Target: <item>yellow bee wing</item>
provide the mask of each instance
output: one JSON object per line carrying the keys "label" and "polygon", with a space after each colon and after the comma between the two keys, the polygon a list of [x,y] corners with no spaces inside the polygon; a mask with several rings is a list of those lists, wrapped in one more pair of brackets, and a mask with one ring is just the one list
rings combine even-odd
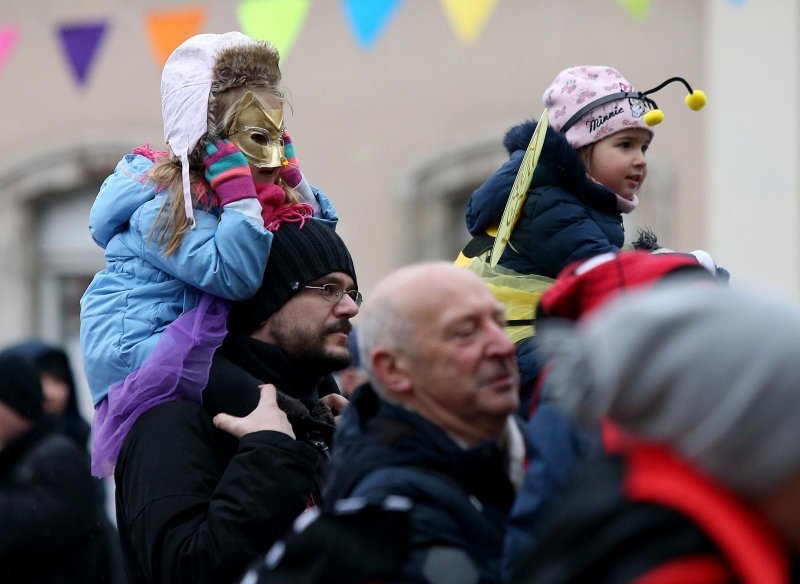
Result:
{"label": "yellow bee wing", "polygon": [[525,153],[513,185],[502,217],[490,256],[490,266],[495,267],[504,251],[519,217],[523,204],[526,199],[531,182],[544,142],[548,127],[547,109],[545,109],[541,116]]}

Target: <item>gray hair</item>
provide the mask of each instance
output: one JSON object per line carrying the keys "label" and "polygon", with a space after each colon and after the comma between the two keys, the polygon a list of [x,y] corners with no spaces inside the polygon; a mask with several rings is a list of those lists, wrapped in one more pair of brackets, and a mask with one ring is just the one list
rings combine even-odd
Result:
{"label": "gray hair", "polygon": [[554,361],[548,384],[550,396],[577,417],[589,420],[606,415],[631,432],[669,445],[734,491],[751,498],[767,494],[800,470],[800,447],[797,429],[800,406],[800,307],[795,303],[748,291],[684,283],[619,298],[575,330],[541,324],[539,339]]}
{"label": "gray hair", "polygon": [[386,347],[395,350],[409,350],[412,336],[412,328],[408,321],[407,315],[403,314],[395,302],[385,294],[366,303],[360,314],[356,332],[359,354],[360,364],[366,373],[372,386],[385,397],[385,392],[376,377],[372,366],[371,357],[373,350],[379,346]]}

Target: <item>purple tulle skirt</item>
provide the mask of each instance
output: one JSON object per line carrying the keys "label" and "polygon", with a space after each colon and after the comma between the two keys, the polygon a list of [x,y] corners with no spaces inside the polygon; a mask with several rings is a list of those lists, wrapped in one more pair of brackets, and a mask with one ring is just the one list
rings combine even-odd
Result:
{"label": "purple tulle skirt", "polygon": [[207,384],[212,357],[225,336],[228,311],[228,305],[223,299],[204,293],[197,307],[184,313],[165,329],[152,352],[139,369],[131,373],[123,381],[112,385],[106,397],[97,407],[94,414],[92,444],[92,475],[101,477],[113,474],[115,464],[123,441],[131,427],[142,414],[157,405],[176,400],[189,400],[201,403],[202,392]]}

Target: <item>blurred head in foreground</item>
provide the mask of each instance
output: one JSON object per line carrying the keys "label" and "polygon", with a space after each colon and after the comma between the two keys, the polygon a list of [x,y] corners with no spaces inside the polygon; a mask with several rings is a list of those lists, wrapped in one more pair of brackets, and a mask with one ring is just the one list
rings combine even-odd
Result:
{"label": "blurred head in foreground", "polygon": [[595,420],[605,415],[633,435],[667,445],[732,492],[753,503],[796,550],[800,550],[800,445],[797,440],[797,413],[800,409],[800,342],[800,306],[765,294],[714,286],[691,286],[677,284],[619,298],[575,328],[567,329],[554,323],[540,332],[545,348],[554,357],[549,389],[553,398],[578,419]]}

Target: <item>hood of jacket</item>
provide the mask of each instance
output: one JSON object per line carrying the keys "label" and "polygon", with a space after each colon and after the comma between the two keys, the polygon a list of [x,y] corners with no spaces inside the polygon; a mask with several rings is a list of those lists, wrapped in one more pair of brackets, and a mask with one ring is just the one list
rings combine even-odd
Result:
{"label": "hood of jacket", "polygon": [[79,411],[76,392],[75,380],[67,353],[60,348],[37,339],[32,339],[7,348],[4,352],[20,356],[32,365],[40,375],[47,373],[63,381],[70,388],[64,415],[79,416]]}
{"label": "hood of jacket", "polygon": [[112,238],[126,228],[134,212],[145,203],[154,198],[157,193],[157,185],[150,177],[149,173],[154,164],[152,160],[138,154],[126,154],[117,165],[114,171],[103,183],[91,209],[89,219],[89,228],[92,238],[104,250]]}
{"label": "hood of jacket", "polygon": [[[590,179],[578,153],[569,143],[564,135],[550,127],[547,132],[538,163],[532,178],[530,189],[549,186],[555,186],[571,193],[587,205],[608,211],[616,212],[616,197],[612,191]],[[468,203],[466,217],[470,234],[477,235],[489,227],[499,223],[520,165],[537,125],[537,121],[529,120],[510,128],[504,138],[503,144],[510,156],[509,160],[480,187],[474,191]]]}
{"label": "hood of jacket", "polygon": [[[593,191],[597,184],[587,177],[585,167],[578,153],[569,143],[563,134],[549,127],[536,169],[531,184],[531,188],[542,186],[559,186],[569,191],[582,192],[588,190]],[[511,154],[517,151],[522,151],[523,155],[529,144],[537,125],[536,121],[530,120],[511,128],[506,134],[503,143],[507,151]]]}

